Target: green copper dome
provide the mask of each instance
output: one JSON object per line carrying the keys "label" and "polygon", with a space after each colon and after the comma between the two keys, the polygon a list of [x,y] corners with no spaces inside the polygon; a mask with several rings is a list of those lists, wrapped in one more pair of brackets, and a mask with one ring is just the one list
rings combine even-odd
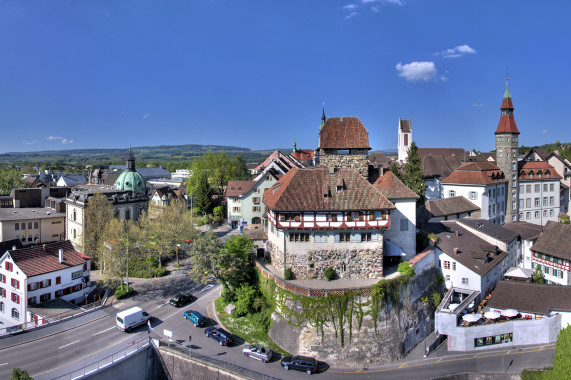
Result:
{"label": "green copper dome", "polygon": [[136,171],[124,171],[117,179],[115,183],[115,187],[117,190],[138,191],[145,191],[146,187],[145,181],[141,174]]}
{"label": "green copper dome", "polygon": [[118,177],[114,185],[117,190],[136,191],[146,191],[146,184],[144,179],[141,174],[136,171],[135,164],[135,157],[130,148],[129,149],[127,160],[127,167],[125,171]]}
{"label": "green copper dome", "polygon": [[504,94],[503,99],[511,99],[511,95],[508,88],[508,79],[506,79],[506,89]]}

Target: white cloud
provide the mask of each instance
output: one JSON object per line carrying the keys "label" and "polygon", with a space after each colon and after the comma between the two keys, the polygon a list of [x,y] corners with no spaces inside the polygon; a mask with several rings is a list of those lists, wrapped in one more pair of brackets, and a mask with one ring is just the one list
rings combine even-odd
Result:
{"label": "white cloud", "polygon": [[149,117],[150,115],[151,114],[147,113],[141,117],[143,118],[141,119],[145,119]]}
{"label": "white cloud", "polygon": [[372,8],[370,8],[372,12],[377,13],[380,11],[380,7],[376,5],[372,6],[370,7]]}
{"label": "white cloud", "polygon": [[351,12],[344,17],[345,19],[349,19],[353,17],[359,13],[356,12]]}
{"label": "white cloud", "polygon": [[66,138],[62,139],[62,144],[73,144],[74,142],[74,140],[70,139],[64,139]]}
{"label": "white cloud", "polygon": [[544,129],[544,130],[541,131],[542,134],[547,134],[548,132],[548,131]]}
{"label": "white cloud", "polygon": [[45,139],[50,140],[60,140],[64,138],[57,136],[56,136],[49,136]]}
{"label": "white cloud", "polygon": [[341,8],[347,10],[352,10],[356,8],[357,6],[356,4],[350,3],[346,5]]}
{"label": "white cloud", "polygon": [[31,145],[36,144],[36,141],[29,141],[23,140],[22,143],[24,144]]}
{"label": "white cloud", "polygon": [[61,144],[70,144],[74,143],[74,140],[65,138],[58,136],[49,136],[45,139],[53,141],[56,140],[61,140]]}
{"label": "white cloud", "polygon": [[396,65],[396,69],[399,73],[398,75],[405,78],[408,81],[428,81],[436,77],[437,71],[434,62],[415,62],[417,61],[402,65],[400,62]]}
{"label": "white cloud", "polygon": [[441,55],[445,58],[455,58],[460,57],[466,54],[477,54],[476,50],[467,45],[462,45],[451,48],[435,53],[435,55]]}
{"label": "white cloud", "polygon": [[403,6],[405,4],[404,1],[400,0],[362,0],[362,3],[365,4],[374,3],[387,4],[391,4]]}
{"label": "white cloud", "polygon": [[472,106],[475,107],[484,107],[484,104],[478,103],[473,103]]}

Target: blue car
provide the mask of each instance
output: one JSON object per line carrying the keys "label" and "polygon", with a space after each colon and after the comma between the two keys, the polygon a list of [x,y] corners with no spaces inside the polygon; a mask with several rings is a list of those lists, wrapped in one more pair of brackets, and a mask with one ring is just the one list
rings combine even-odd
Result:
{"label": "blue car", "polygon": [[206,321],[206,318],[199,313],[198,311],[189,310],[185,312],[184,313],[184,318],[190,321],[194,324],[195,327],[199,327],[204,325]]}
{"label": "blue car", "polygon": [[215,340],[216,341],[218,341],[221,346],[228,345],[233,341],[232,337],[230,333],[221,328],[212,327],[208,327],[210,328],[205,329],[205,335]]}

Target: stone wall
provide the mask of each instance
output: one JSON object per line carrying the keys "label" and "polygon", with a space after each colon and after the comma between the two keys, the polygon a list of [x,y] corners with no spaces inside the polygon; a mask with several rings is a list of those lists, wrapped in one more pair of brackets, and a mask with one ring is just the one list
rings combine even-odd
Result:
{"label": "stone wall", "polygon": [[337,154],[337,150],[329,149],[320,149],[319,154],[319,166],[326,167],[349,168],[355,168],[364,178],[368,178],[368,167],[369,163],[368,156],[368,149],[351,149],[349,154]]}
{"label": "stone wall", "polygon": [[291,269],[296,279],[323,279],[325,269],[329,267],[333,268],[339,278],[364,279],[379,278],[383,276],[383,253],[382,248],[370,249],[332,249],[312,250],[302,253],[287,251],[284,265],[284,253],[275,245],[268,240],[266,243],[266,249],[270,252],[272,265],[281,273],[287,268]]}
{"label": "stone wall", "polygon": [[[411,284],[409,290],[410,310],[407,304],[405,293],[401,298],[400,306],[384,308],[379,314],[376,331],[370,307],[363,308],[364,314],[360,330],[356,314],[352,321],[352,334],[350,338],[348,323],[345,324],[345,345],[341,347],[339,334],[331,323],[323,327],[323,337],[319,328],[304,323],[299,326],[294,326],[281,316],[276,313],[272,315],[273,322],[269,332],[270,337],[281,345],[288,352],[317,357],[331,366],[372,366],[399,360],[427,336],[434,328],[434,313],[435,309],[430,296],[433,289],[440,289],[440,285],[435,285],[436,271],[427,271],[417,276]],[[299,313],[303,305],[298,301],[288,303],[288,308]],[[421,301],[423,296],[428,296],[429,302]]]}

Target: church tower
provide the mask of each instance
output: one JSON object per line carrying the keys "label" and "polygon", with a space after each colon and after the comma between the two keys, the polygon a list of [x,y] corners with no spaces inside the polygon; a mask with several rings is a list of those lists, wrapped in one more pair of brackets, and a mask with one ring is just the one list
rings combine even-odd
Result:
{"label": "church tower", "polygon": [[496,162],[498,167],[504,172],[505,176],[508,181],[506,197],[506,218],[505,222],[514,222],[518,221],[519,210],[518,197],[518,138],[520,133],[516,125],[513,113],[514,108],[508,86],[508,80],[506,77],[506,89],[502,100],[500,121],[495,132],[496,140]]}
{"label": "church tower", "polygon": [[412,142],[411,119],[403,120],[399,118],[398,133],[398,161],[403,163],[407,161],[406,160],[408,155],[408,151]]}

